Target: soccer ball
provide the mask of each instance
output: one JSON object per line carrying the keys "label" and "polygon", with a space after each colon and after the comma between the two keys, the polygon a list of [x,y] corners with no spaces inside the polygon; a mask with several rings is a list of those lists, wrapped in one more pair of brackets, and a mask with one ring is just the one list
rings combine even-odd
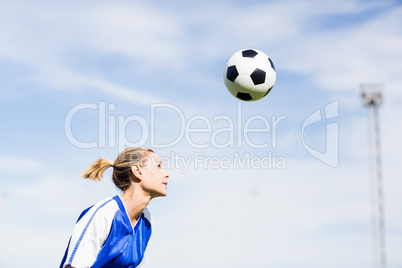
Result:
{"label": "soccer ball", "polygon": [[236,52],[230,57],[226,63],[224,70],[224,83],[230,93],[237,98],[244,101],[256,101],[266,96],[274,86],[276,78],[276,73],[274,65],[270,58],[265,53],[255,49],[245,49]]}

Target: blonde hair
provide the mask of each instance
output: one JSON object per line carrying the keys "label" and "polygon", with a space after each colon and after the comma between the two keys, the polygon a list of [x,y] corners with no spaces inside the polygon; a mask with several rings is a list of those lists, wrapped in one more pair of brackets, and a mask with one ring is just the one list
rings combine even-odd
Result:
{"label": "blonde hair", "polygon": [[118,156],[115,161],[103,158],[100,158],[91,165],[81,173],[81,177],[91,179],[95,181],[100,181],[106,169],[113,166],[113,171],[112,178],[114,183],[117,187],[123,191],[127,190],[131,185],[131,181],[135,178],[130,168],[134,165],[141,165],[146,153],[152,152],[154,151],[150,149],[145,147],[130,147],[121,152]]}

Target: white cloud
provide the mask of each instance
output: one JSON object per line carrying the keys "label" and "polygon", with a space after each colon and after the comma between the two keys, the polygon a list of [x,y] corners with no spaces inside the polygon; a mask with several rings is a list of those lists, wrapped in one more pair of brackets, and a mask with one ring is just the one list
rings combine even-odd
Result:
{"label": "white cloud", "polygon": [[[49,3],[45,6],[46,12],[37,4],[33,5],[29,2],[16,3],[9,2],[2,18],[2,35],[7,37],[0,50],[1,57],[29,66],[33,71],[30,77],[25,77],[26,81],[34,81],[54,89],[68,89],[72,88],[98,90],[128,101],[142,105],[161,100],[160,98],[143,92],[135,88],[122,85],[95,75],[91,71],[87,74],[79,72],[66,65],[66,57],[76,57],[73,51],[82,49],[101,54],[118,55],[138,62],[140,69],[152,69],[157,65],[175,68],[174,58],[178,58],[179,49],[177,39],[181,33],[173,19],[149,7],[138,5],[89,5],[57,3],[59,4]],[[144,61],[144,59],[151,59],[151,61]]]}
{"label": "white cloud", "polygon": [[[294,72],[309,74],[311,79],[315,82],[320,89],[333,91],[337,90],[350,91],[350,87],[354,85],[356,87],[362,83],[367,83],[378,82],[392,85],[396,82],[399,88],[402,82],[397,73],[401,67],[401,63],[397,60],[401,55],[399,48],[402,41],[402,36],[399,29],[396,25],[401,16],[402,8],[396,8],[389,10],[365,23],[346,28],[342,28],[329,31],[320,31],[311,33],[304,37],[298,36],[299,42],[293,47],[282,51],[287,54],[281,56],[281,61],[285,68]],[[397,87],[392,86],[392,90],[397,90]]]}
{"label": "white cloud", "polygon": [[0,155],[0,170],[19,170],[19,171],[23,170],[27,171],[34,170],[42,169],[45,167],[45,163],[40,160],[31,158],[7,155]]}

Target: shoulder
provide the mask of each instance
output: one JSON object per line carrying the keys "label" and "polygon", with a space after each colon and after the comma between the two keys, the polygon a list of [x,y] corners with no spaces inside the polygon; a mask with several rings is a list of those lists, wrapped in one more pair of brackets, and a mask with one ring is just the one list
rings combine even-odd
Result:
{"label": "shoulder", "polygon": [[151,214],[147,208],[145,208],[142,213],[143,214],[145,219],[152,225],[154,225],[154,223],[153,218]]}
{"label": "shoulder", "polygon": [[103,224],[110,225],[114,217],[116,212],[120,208],[114,199],[115,198],[107,198],[98,202],[92,206],[82,212],[76,224],[82,225],[95,224]]}
{"label": "shoulder", "polygon": [[142,213],[144,214],[144,217],[148,218],[146,219],[151,219],[152,217],[150,211],[146,208],[145,208]]}
{"label": "shoulder", "polygon": [[83,211],[75,226],[70,240],[66,257],[68,261],[68,265],[75,267],[81,267],[83,266],[78,264],[88,264],[88,266],[94,262],[99,251],[109,235],[112,224],[119,207],[113,198],[107,198],[100,201]]}

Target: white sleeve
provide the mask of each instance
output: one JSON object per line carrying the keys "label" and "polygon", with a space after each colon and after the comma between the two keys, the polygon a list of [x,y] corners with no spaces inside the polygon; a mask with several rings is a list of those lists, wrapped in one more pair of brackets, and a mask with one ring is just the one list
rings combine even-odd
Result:
{"label": "white sleeve", "polygon": [[114,202],[108,202],[112,200],[107,200],[107,201],[96,204],[79,220],[74,228],[69,247],[65,265],[69,265],[76,268],[84,268],[91,267],[95,261],[100,250],[107,238],[108,237],[114,216],[119,206]]}

